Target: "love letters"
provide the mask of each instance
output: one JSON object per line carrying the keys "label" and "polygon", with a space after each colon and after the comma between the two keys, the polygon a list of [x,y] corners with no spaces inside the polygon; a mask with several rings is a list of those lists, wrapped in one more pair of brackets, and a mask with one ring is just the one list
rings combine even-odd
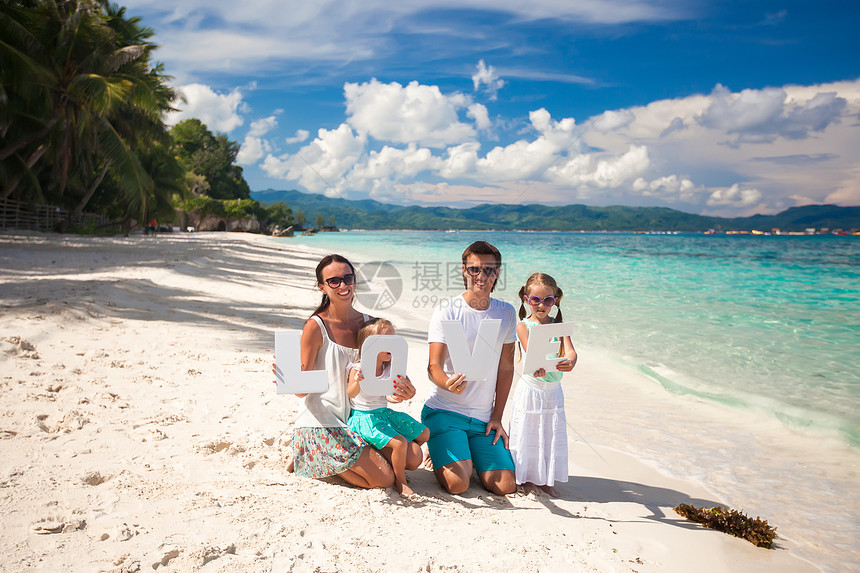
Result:
{"label": "love letters", "polygon": [[558,357],[559,341],[565,336],[572,336],[574,328],[574,323],[564,322],[533,326],[530,330],[527,350],[523,368],[523,373],[532,375],[536,370],[543,368],[548,371],[556,370],[556,364],[565,358]]}
{"label": "love letters", "polygon": [[455,372],[464,374],[467,381],[484,381],[498,365],[497,361],[493,362],[493,351],[496,345],[501,327],[501,319],[484,319],[480,323],[474,344],[471,349],[468,344],[463,326],[459,321],[441,321],[443,332],[446,340],[448,352]]}
{"label": "love letters", "polygon": [[[492,359],[495,346],[501,326],[501,319],[487,319],[481,321],[475,342],[470,349],[463,326],[459,321],[443,321],[442,325],[452,363],[456,372],[465,374],[468,381],[484,381],[496,366]],[[278,394],[322,393],[328,389],[329,382],[326,370],[301,370],[300,348],[301,330],[275,331],[275,363],[276,389]],[[393,395],[393,380],[398,375],[406,375],[408,354],[408,346],[404,337],[397,335],[373,335],[366,339],[361,350],[362,364],[375,365],[378,355],[383,352],[391,353],[391,368],[387,377],[376,377],[374,368],[362,369],[364,379],[361,384],[362,390],[371,395]]]}
{"label": "love letters", "polygon": [[[301,370],[300,345],[302,331],[296,330],[275,331],[275,363],[276,389],[278,394],[292,394],[323,393],[330,387],[326,370]],[[375,365],[379,354],[385,352],[391,353],[391,368],[387,377],[376,377],[374,368],[361,369],[364,379],[361,383],[362,390],[368,394],[386,396],[394,393],[393,382],[396,375],[406,375],[408,348],[405,338],[397,335],[374,335],[367,338],[361,348],[362,364]]]}

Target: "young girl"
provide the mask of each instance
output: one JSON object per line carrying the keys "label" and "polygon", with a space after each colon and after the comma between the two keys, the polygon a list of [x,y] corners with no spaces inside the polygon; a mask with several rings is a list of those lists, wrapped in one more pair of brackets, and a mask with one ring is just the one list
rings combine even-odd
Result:
{"label": "young girl", "polygon": [[[407,496],[414,492],[406,483],[405,470],[416,470],[423,461],[421,446],[429,437],[429,430],[423,425],[407,414],[389,408],[388,403],[400,403],[404,399],[396,394],[388,396],[370,396],[361,391],[360,384],[364,378],[362,368],[373,368],[377,377],[386,376],[390,371],[390,353],[380,353],[375,363],[362,366],[360,360],[348,366],[349,376],[347,391],[352,408],[348,423],[350,428],[361,436],[368,444],[381,451],[391,465],[395,475],[394,488],[401,494]],[[395,335],[394,326],[386,319],[374,318],[365,322],[357,332],[357,343],[359,350],[367,337],[375,334],[384,335]],[[412,387],[408,378],[398,375],[395,380],[395,388]]]}
{"label": "young girl", "polygon": [[[558,497],[558,493],[553,486],[555,482],[567,482],[568,476],[566,423],[564,408],[564,396],[560,382],[564,373],[572,370],[578,357],[569,337],[565,336],[560,342],[558,357],[565,357],[557,366],[557,371],[546,372],[543,368],[531,373],[523,373],[515,389],[509,432],[510,448],[516,467],[516,482],[523,485],[524,492],[531,493],[539,488],[553,497]],[[519,313],[520,322],[517,326],[517,333],[523,352],[527,351],[530,330],[533,326],[563,321],[560,305],[563,293],[551,276],[541,273],[533,273],[519,292],[521,302]],[[548,315],[553,306],[560,306],[554,319]],[[531,311],[527,319],[525,305],[529,307]]]}

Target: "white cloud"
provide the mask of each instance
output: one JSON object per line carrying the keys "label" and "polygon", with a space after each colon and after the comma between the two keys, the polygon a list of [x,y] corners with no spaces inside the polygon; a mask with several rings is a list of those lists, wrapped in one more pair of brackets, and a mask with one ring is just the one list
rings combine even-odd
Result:
{"label": "white cloud", "polygon": [[707,201],[708,207],[722,207],[726,206],[737,207],[746,207],[754,205],[760,201],[762,197],[761,193],[756,189],[742,189],[737,183],[728,188],[718,189],[712,191]]}
{"label": "white cloud", "polygon": [[603,132],[607,132],[628,126],[635,119],[635,115],[629,110],[613,111],[609,110],[591,120],[592,127],[598,131]]}
{"label": "white cloud", "polygon": [[[860,112],[860,80],[808,86],[787,86],[734,93],[719,85],[709,94],[653,102],[647,105],[604,113],[586,121],[583,139],[591,147],[619,155],[631,145],[646,145],[651,164],[640,176],[641,180],[631,188],[626,200],[648,199],[696,212],[716,208],[724,215],[747,214],[758,208],[761,212],[775,212],[797,204],[833,200],[841,204],[852,204],[851,197],[858,197],[856,178],[849,175],[859,159],[860,133],[855,119]],[[690,181],[693,189],[677,187],[683,179]]]}
{"label": "white cloud", "polygon": [[476,167],[481,176],[492,181],[508,181],[534,178],[542,176],[545,170],[553,163],[557,147],[548,142],[545,138],[539,138],[530,142],[521,140],[507,146],[494,148],[488,152],[484,158],[478,159]]}
{"label": "white cloud", "polygon": [[379,151],[371,151],[364,162],[354,168],[350,175],[351,179],[358,180],[366,179],[371,180],[389,179],[394,180],[415,176],[420,173],[441,167],[442,160],[433,156],[431,151],[426,148],[419,148],[414,144],[410,144],[406,149],[402,149],[386,146]]}
{"label": "white cloud", "polygon": [[574,118],[565,118],[559,121],[552,120],[550,113],[544,108],[529,112],[529,117],[533,127],[540,133],[542,138],[544,139],[558,150],[568,151],[573,149],[574,144],[578,143],[581,137],[580,134],[575,131],[576,125]]}
{"label": "white cloud", "polygon": [[645,197],[655,197],[672,203],[680,201],[687,202],[691,202],[695,200],[697,196],[705,192],[704,188],[700,186],[697,187],[692,181],[686,178],[681,178],[673,174],[660,177],[649,182],[640,177],[635,180],[632,185],[632,189]]}
{"label": "white cloud", "polygon": [[247,135],[253,137],[261,137],[267,134],[271,130],[276,128],[278,124],[277,117],[274,115],[271,116],[252,121]]}
{"label": "white cloud", "polygon": [[[209,0],[187,0],[169,4],[161,0],[127,0],[124,4],[131,14],[142,16],[145,22],[158,30],[159,56],[179,78],[193,77],[202,72],[257,73],[284,70],[284,75],[292,75],[294,66],[277,65],[283,62],[307,62],[340,67],[347,63],[378,60],[387,56],[399,56],[387,35],[394,28],[401,30],[420,29],[429,5],[425,2],[409,0],[393,3],[386,0],[321,0],[314,2],[251,0],[240,2],[213,2]],[[440,11],[471,10],[505,14],[513,21],[527,22],[538,19],[554,19],[566,26],[572,23],[616,24],[630,22],[668,21],[687,16],[685,8],[653,0],[607,0],[561,3],[554,0],[538,0],[525,3],[515,0],[441,0],[433,3],[432,8]],[[456,39],[456,31],[462,22],[458,19],[450,23],[437,23],[434,33]],[[465,39],[439,48],[462,54]]]}
{"label": "white cloud", "polygon": [[768,88],[761,90],[744,90],[738,94],[732,94],[725,86],[717,85],[711,95],[711,104],[699,118],[699,122],[707,128],[722,130],[729,134],[739,134],[739,142],[771,142],[779,136],[791,139],[803,139],[812,131],[822,131],[831,123],[837,121],[847,104],[846,100],[831,92],[826,93],[820,92],[805,102],[788,103],[788,93],[783,88]]}
{"label": "white cloud", "polygon": [[[556,201],[587,199],[605,204],[669,205],[683,210],[733,216],[780,210],[793,205],[830,199],[845,204],[860,198],[860,178],[856,171],[860,132],[849,117],[860,113],[860,81],[816,86],[792,86],[734,94],[719,86],[710,94],[657,102],[641,107],[607,111],[579,124],[572,118],[554,119],[545,107],[529,112],[530,126],[507,144],[484,148],[477,138],[486,128],[504,129],[505,123],[491,124],[488,108],[461,94],[444,95],[438,87],[413,83],[407,84],[371,82],[346,85],[347,122],[334,131],[320,130],[318,137],[299,152],[314,167],[310,169],[296,154],[277,157],[269,152],[263,166],[270,175],[296,181],[310,190],[334,193],[362,192],[385,199],[465,202],[467,197],[455,198],[456,192],[469,193],[468,201],[521,200],[523,189],[541,189],[540,196]],[[746,139],[736,146],[724,145],[728,138],[767,134],[771,141],[762,138],[752,147]],[[256,122],[248,134],[258,132]],[[461,115],[474,123],[463,123]]]}
{"label": "white cloud", "polygon": [[312,192],[322,192],[330,196],[337,196],[344,190],[343,185],[345,176],[358,162],[365,150],[366,140],[364,135],[355,133],[347,124],[341,124],[338,128],[331,130],[320,129],[316,138],[309,144],[301,148],[297,154],[279,157],[269,154],[261,166],[269,176],[280,179],[293,180]]}
{"label": "white cloud", "polygon": [[439,172],[441,176],[450,179],[458,179],[468,174],[474,174],[476,170],[478,162],[478,152],[481,146],[476,142],[471,142],[452,147],[447,150],[448,156]]}
{"label": "white cloud", "polygon": [[302,129],[298,129],[294,136],[286,138],[286,143],[291,144],[300,143],[306,141],[310,135],[309,131]]}
{"label": "white cloud", "polygon": [[475,125],[479,131],[485,131],[489,130],[492,124],[489,118],[489,114],[487,109],[484,105],[477,103],[468,106],[467,116],[475,121]]}
{"label": "white cloud", "polygon": [[505,81],[499,78],[493,66],[486,66],[484,60],[480,60],[478,64],[476,73],[472,75],[472,79],[475,92],[480,91],[483,85],[483,90],[487,93],[490,100],[496,100],[498,92],[505,85]]}
{"label": "white cloud", "polygon": [[236,161],[239,165],[253,165],[260,159],[272,151],[272,145],[261,137],[277,126],[277,119],[275,115],[253,121],[241,145]]}
{"label": "white cloud", "polygon": [[601,189],[616,189],[631,180],[639,177],[651,166],[647,148],[643,146],[631,146],[629,150],[620,156],[596,159],[594,155],[580,155],[572,158],[562,164],[551,168],[548,174],[554,182],[575,187],[584,185]]}
{"label": "white cloud", "polygon": [[243,103],[243,96],[237,87],[227,94],[220,94],[216,92],[209,86],[195,83],[177,87],[186,101],[178,103],[179,112],[170,113],[166,121],[171,125],[188,118],[199,118],[211,131],[230,132],[245,122],[238,112]]}
{"label": "white cloud", "polygon": [[259,138],[246,135],[238,153],[236,159],[236,163],[240,165],[253,165],[267,153],[271,152],[271,146],[265,141]]}
{"label": "white cloud", "polygon": [[443,95],[437,86],[422,85],[414,81],[405,86],[395,82],[385,84],[373,79],[369,82],[360,84],[346,83],[344,87],[347,109],[347,122],[357,131],[368,135],[378,140],[396,143],[413,143],[437,148],[459,143],[475,137],[474,127],[459,121],[458,112],[471,104],[469,98],[461,94]]}

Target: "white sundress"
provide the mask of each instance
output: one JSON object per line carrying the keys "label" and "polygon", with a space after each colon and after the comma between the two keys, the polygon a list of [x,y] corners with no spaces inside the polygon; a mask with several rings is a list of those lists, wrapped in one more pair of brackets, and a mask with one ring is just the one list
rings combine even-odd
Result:
{"label": "white sundress", "polygon": [[[515,388],[509,430],[510,450],[515,463],[517,484],[530,482],[536,485],[553,486],[555,482],[564,483],[568,481],[568,458],[566,418],[564,408],[564,395],[560,381],[563,373],[554,371],[541,378],[526,374],[522,375]],[[537,323],[524,319],[529,329]]]}

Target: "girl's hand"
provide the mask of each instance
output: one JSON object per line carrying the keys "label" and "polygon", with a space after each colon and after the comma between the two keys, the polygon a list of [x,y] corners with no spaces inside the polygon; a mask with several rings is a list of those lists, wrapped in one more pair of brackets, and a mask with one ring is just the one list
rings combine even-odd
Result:
{"label": "girl's hand", "polygon": [[405,400],[409,400],[415,396],[416,390],[409,379],[410,378],[400,375],[396,375],[394,382],[395,393],[391,396],[397,402],[401,402]]}
{"label": "girl's hand", "polygon": [[571,372],[574,366],[572,361],[568,359],[560,361],[557,365],[557,370],[563,372]]}
{"label": "girl's hand", "polygon": [[547,373],[545,369],[541,368],[534,372],[534,377],[539,378],[545,376],[546,376]]}
{"label": "girl's hand", "polygon": [[464,374],[454,374],[446,380],[445,389],[453,393],[457,394],[461,394],[465,390],[467,382]]}

